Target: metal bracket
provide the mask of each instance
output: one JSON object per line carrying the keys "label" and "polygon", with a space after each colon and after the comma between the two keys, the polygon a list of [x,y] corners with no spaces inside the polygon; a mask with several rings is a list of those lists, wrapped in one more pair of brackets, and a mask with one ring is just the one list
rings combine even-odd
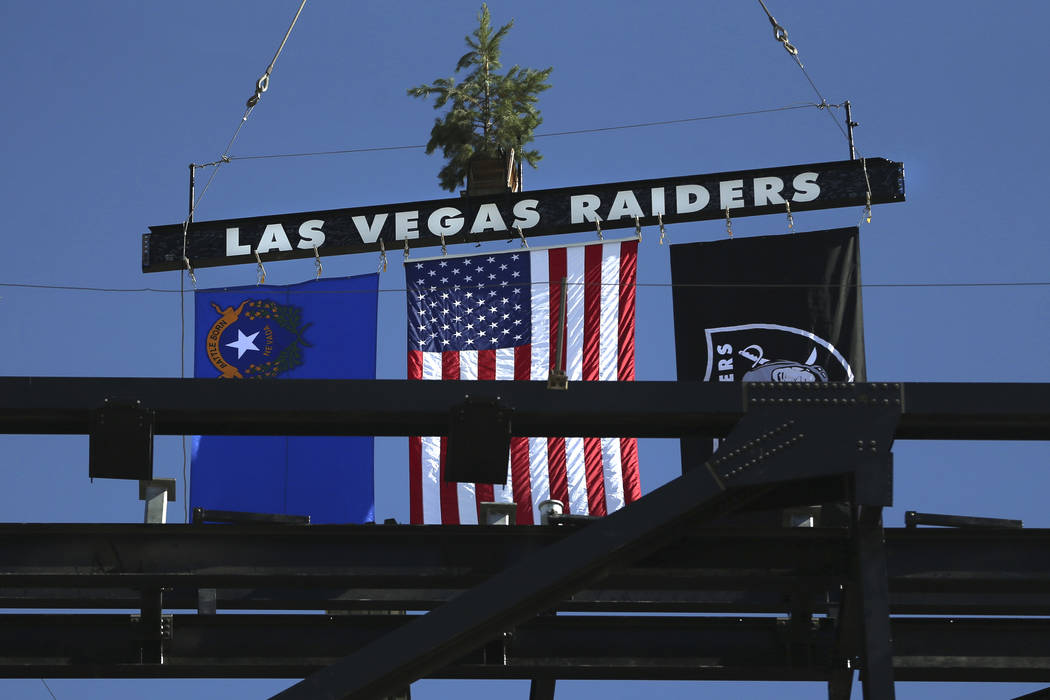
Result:
{"label": "metal bracket", "polygon": [[[777,483],[836,476],[852,476],[854,503],[868,505],[892,505],[892,456],[890,452],[894,433],[901,414],[901,387],[897,384],[803,383],[756,382],[743,384],[747,412],[706,465],[721,487],[771,485]],[[795,500],[781,505],[812,505],[802,492]]]}
{"label": "metal bracket", "polygon": [[464,402],[451,408],[444,478],[445,482],[465,482],[505,484],[507,475],[507,462],[510,448],[511,426],[510,422],[512,410],[500,401],[500,397],[473,397],[466,395]]}
{"label": "metal bracket", "polygon": [[141,591],[141,614],[131,616],[131,621],[139,625],[140,656],[139,663],[150,664],[164,664],[165,641],[172,639],[173,633],[173,616],[163,614],[163,589],[152,588]]}
{"label": "metal bracket", "polygon": [[192,523],[196,525],[208,523],[249,524],[303,525],[309,525],[311,521],[310,515],[260,513],[206,509],[196,506],[191,513]]}
{"label": "metal bracket", "polygon": [[914,528],[919,525],[965,528],[1006,529],[1023,529],[1023,520],[998,518],[925,513],[921,513],[914,511],[905,511],[905,527]]}
{"label": "metal bracket", "polygon": [[143,481],[152,479],[153,456],[154,414],[151,409],[144,408],[139,400],[124,400],[105,398],[103,406],[92,411],[90,421],[89,454],[89,477],[94,478],[109,478],[130,479]]}
{"label": "metal bracket", "polygon": [[567,375],[563,370],[555,368],[551,370],[548,377],[547,388],[553,390],[567,390]]}

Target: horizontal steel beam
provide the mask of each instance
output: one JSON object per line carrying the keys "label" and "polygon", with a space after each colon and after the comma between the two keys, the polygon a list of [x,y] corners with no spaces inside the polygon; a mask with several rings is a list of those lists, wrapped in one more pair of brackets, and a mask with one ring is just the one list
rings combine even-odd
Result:
{"label": "horizontal steel beam", "polygon": [[[567,679],[826,681],[835,663],[833,622],[825,618],[813,619],[799,636],[786,618],[732,617],[543,616],[521,624],[499,639],[429,674],[436,678],[530,678],[548,676]],[[137,619],[130,615],[0,615],[0,677],[301,677],[329,664],[414,620],[410,616],[312,615],[173,615],[170,638],[164,640],[164,663],[141,663],[138,658],[143,636]],[[898,680],[949,681],[1050,681],[1050,619],[1006,619],[896,618],[891,622],[894,641],[894,673]]]}
{"label": "horizontal steel beam", "polygon": [[[450,411],[468,396],[495,398],[512,410],[511,429],[514,435],[568,435],[678,437],[700,434],[725,436],[745,412],[747,385],[692,382],[573,382],[566,391],[551,392],[543,382],[502,382],[375,380],[264,380],[241,382],[198,379],[0,377],[0,433],[88,434],[92,412],[109,400],[136,401],[155,413],[155,434],[419,435],[447,435]],[[903,411],[896,437],[911,439],[1050,439],[1050,384],[902,383]],[[827,385],[812,385],[815,397]]]}
{"label": "horizontal steel beam", "polygon": [[[166,609],[196,608],[198,588],[216,588],[219,609],[431,609],[536,551],[567,537],[570,527],[399,526],[260,526],[0,524],[0,607],[121,608],[136,607],[139,587],[164,587]],[[706,612],[787,612],[791,591],[807,590],[819,601],[836,595],[849,572],[848,532],[831,528],[797,529],[699,529],[562,601],[559,610]],[[891,611],[902,614],[1050,614],[1050,530],[886,529]],[[819,602],[815,610],[825,612],[828,606]]]}

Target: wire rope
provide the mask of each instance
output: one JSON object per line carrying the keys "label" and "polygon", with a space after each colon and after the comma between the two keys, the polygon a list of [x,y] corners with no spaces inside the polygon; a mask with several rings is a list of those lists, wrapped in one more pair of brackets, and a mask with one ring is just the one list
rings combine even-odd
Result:
{"label": "wire rope", "polygon": [[[804,103],[794,105],[700,116],[668,120],[663,120],[603,127],[595,127],[536,134],[535,138],[546,138],[571,135],[577,135],[689,123],[756,115],[811,108],[825,109],[828,104]],[[426,148],[425,144],[368,147],[341,149],[321,151],[229,156],[228,161],[272,159],[339,155],[361,153],[406,150],[420,150]],[[215,165],[219,162],[206,164]]]}
{"label": "wire rope", "polygon": [[[969,288],[1050,287],[1050,280],[1042,281],[943,282],[915,282],[861,283],[860,288]],[[23,283],[0,283],[0,288],[13,288],[35,290],[130,294],[141,293],[180,294],[182,290],[176,289],[150,288],[123,288]],[[644,283],[640,282],[635,285],[640,288],[716,287],[723,288],[798,288],[849,286],[834,284],[778,283]],[[370,294],[374,292],[351,290],[285,290],[291,294]],[[406,292],[407,288],[380,288],[379,293]],[[571,285],[595,286],[582,283],[567,282]],[[223,287],[213,291],[220,291],[229,288]]]}
{"label": "wire rope", "polygon": [[[196,279],[190,261],[186,255],[188,226],[197,207],[207,192],[222,164],[230,162],[229,152],[252,112],[259,102],[261,97],[268,89],[270,77],[294,27],[297,22],[307,1],[302,0],[300,5],[291,22],[274,55],[261,77],[256,81],[254,93],[246,102],[246,107],[243,114],[219,159],[209,164],[213,169],[199,195],[194,200],[192,174],[196,166],[190,165],[191,175],[190,208],[187,217],[183,223],[183,262],[196,290]],[[185,378],[185,289],[184,278],[180,273],[180,376]],[[184,521],[188,523],[188,503],[189,499],[187,469],[186,436],[182,436],[182,468]]]}

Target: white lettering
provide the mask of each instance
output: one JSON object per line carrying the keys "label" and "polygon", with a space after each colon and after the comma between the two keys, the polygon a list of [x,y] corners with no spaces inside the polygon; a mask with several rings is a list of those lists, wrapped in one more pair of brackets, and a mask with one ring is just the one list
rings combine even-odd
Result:
{"label": "white lettering", "polygon": [[743,199],[743,180],[731,180],[719,182],[720,205],[720,209],[724,210],[732,208],[740,208],[745,206]]}
{"label": "white lettering", "polygon": [[365,216],[353,216],[352,220],[360,237],[364,243],[375,243],[379,237],[388,215],[387,213],[381,213],[374,216],[373,220],[370,225]]}
{"label": "white lettering", "polygon": [[284,230],[280,223],[267,225],[261,237],[257,250],[258,253],[267,253],[273,250],[286,251],[292,250],[292,247]]}
{"label": "white lettering", "polygon": [[309,220],[300,225],[298,233],[300,237],[297,247],[301,249],[310,249],[316,247],[320,248],[325,243],[325,235],[321,228],[324,224],[323,220]]}
{"label": "white lettering", "polygon": [[448,236],[457,234],[462,229],[464,222],[461,211],[453,207],[443,207],[434,211],[428,218],[427,227],[431,233],[438,236],[443,235]]}
{"label": "white lettering", "polygon": [[634,218],[645,216],[632,190],[625,191],[618,191],[615,196],[609,212],[607,216],[607,220],[614,220],[626,217]]}
{"label": "white lettering", "polygon": [[494,204],[482,204],[479,208],[471,229],[469,233],[480,233],[487,230],[500,231],[506,231],[507,227],[499,211],[498,207]]}
{"label": "white lettering", "polygon": [[576,224],[596,221],[598,217],[596,210],[601,203],[598,196],[590,194],[583,194],[581,195],[572,195],[570,198],[571,223]]}
{"label": "white lettering", "polygon": [[537,199],[523,199],[515,204],[513,210],[515,217],[514,225],[524,229],[530,228],[536,226],[540,220],[540,216],[535,210],[539,203]]}
{"label": "white lettering", "polygon": [[694,212],[702,210],[710,201],[710,195],[707,189],[700,185],[690,184],[685,185],[680,185],[676,187],[676,214],[682,214]]}
{"label": "white lettering", "polygon": [[236,227],[226,228],[226,256],[247,255],[251,253],[251,249],[250,245],[242,245],[239,241],[239,228]]}
{"label": "white lettering", "polygon": [[784,187],[784,183],[781,178],[774,176],[768,177],[757,177],[754,181],[754,202],[755,206],[763,206],[767,204],[784,204],[785,202],[780,193]]}
{"label": "white lettering", "polygon": [[418,210],[397,212],[394,215],[395,240],[415,239],[419,237],[418,226]]}
{"label": "white lettering", "polygon": [[665,196],[663,187],[651,188],[651,212],[652,216],[662,215],[666,213],[665,208]]}
{"label": "white lettering", "polygon": [[806,172],[798,175],[794,178],[792,183],[793,187],[796,191],[792,197],[792,201],[801,202],[806,202],[815,200],[820,195],[820,188],[816,181],[818,177],[818,173],[812,172]]}

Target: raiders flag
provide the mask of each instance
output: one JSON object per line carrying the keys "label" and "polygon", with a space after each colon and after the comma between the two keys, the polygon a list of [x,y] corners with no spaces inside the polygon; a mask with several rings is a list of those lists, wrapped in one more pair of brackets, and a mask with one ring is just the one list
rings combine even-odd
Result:
{"label": "raiders flag", "polygon": [[[865,368],[859,264],[859,229],[855,227],[786,235],[763,236],[670,246],[678,379],[723,382],[757,381],[792,382],[865,381]],[[683,472],[703,464],[715,449],[713,440],[698,437],[681,440]]]}

